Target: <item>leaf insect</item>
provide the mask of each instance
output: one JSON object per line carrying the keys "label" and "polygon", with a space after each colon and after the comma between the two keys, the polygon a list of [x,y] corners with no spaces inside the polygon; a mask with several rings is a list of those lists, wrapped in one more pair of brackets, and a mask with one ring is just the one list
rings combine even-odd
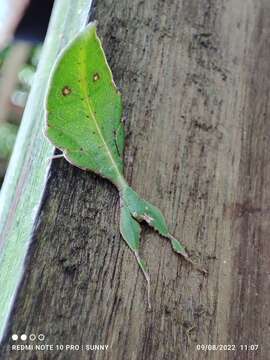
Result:
{"label": "leaf insect", "polygon": [[61,149],[66,160],[72,164],[82,169],[89,170],[109,180],[117,187],[120,197],[120,231],[123,238],[133,252],[148,284],[148,303],[150,308],[150,278],[145,264],[139,254],[141,229],[140,222],[144,221],[164,237],[170,240],[173,250],[184,257],[187,261],[192,262],[184,246],[176,239],[170,233],[164,217],[159,209],[140,197],[127,183],[123,174],[124,165],[123,160],[124,143],[125,139],[124,128],[121,118],[122,114],[122,104],[121,95],[115,84],[99,38],[96,32],[96,22],[92,22],[82,32],[77,35],[61,53],[56,61],[50,79],[46,99],[46,125],[45,134],[52,144]]}

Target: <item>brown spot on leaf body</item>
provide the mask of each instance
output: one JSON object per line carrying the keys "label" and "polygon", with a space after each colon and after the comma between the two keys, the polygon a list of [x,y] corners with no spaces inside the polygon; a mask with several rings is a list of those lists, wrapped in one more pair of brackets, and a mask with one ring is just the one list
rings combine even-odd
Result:
{"label": "brown spot on leaf body", "polygon": [[96,72],[93,76],[93,81],[95,82],[99,80],[100,79],[100,75],[97,73]]}
{"label": "brown spot on leaf body", "polygon": [[66,96],[70,95],[71,91],[71,88],[67,86],[63,87],[62,91],[62,95],[65,96]]}

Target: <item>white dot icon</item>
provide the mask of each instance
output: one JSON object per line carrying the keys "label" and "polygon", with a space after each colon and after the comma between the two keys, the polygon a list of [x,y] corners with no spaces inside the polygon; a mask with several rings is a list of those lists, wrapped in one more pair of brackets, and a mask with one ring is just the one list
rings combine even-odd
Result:
{"label": "white dot icon", "polygon": [[18,339],[18,335],[17,334],[13,334],[12,336],[12,340],[15,341],[19,340]]}
{"label": "white dot icon", "polygon": [[29,339],[32,341],[36,340],[36,335],[34,334],[30,334]]}
{"label": "white dot icon", "polygon": [[27,339],[27,335],[26,334],[22,334],[21,336],[21,340],[24,341],[28,340]]}
{"label": "white dot icon", "polygon": [[45,339],[45,335],[43,334],[39,334],[38,337],[39,340],[42,341]]}

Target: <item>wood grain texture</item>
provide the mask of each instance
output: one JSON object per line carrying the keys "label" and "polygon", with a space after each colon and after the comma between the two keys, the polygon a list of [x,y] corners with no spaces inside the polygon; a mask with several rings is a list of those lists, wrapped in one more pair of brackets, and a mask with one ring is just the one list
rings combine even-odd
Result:
{"label": "wood grain texture", "polygon": [[[172,231],[187,245],[193,258],[208,267],[209,277],[204,277],[172,252],[169,243],[144,226],[142,255],[147,260],[151,274],[153,311],[147,312],[145,283],[132,255],[119,234],[119,206],[117,192],[108,182],[71,166],[63,160],[54,160],[44,199],[28,258],[26,272],[11,316],[9,330],[0,354],[2,359],[21,359],[21,353],[9,351],[11,333],[44,333],[49,344],[109,344],[108,352],[69,353],[65,352],[41,353],[25,352],[23,359],[129,359],[157,359],[264,360],[270,357],[269,341],[270,319],[269,305],[270,199],[269,105],[270,85],[270,6],[268,1],[244,0],[170,0],[131,0],[119,1],[97,1],[95,17],[99,20],[99,30],[115,79],[123,94],[127,135],[125,157],[126,175],[130,183],[142,196],[156,204],[165,213]],[[196,351],[196,344],[260,344],[259,352]]]}

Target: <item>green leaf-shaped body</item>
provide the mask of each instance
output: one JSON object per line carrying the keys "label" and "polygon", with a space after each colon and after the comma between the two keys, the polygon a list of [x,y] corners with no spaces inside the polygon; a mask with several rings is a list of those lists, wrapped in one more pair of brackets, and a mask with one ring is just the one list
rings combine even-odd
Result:
{"label": "green leaf-shaped body", "polygon": [[122,107],[120,94],[113,81],[112,74],[107,62],[99,39],[96,33],[96,24],[92,23],[74,39],[60,55],[55,65],[49,86],[46,108],[47,112],[47,123],[46,134],[53,144],[62,150],[67,160],[78,167],[91,170],[95,172],[117,184],[121,181],[123,170],[123,162],[122,157],[124,145],[124,131],[121,119]]}
{"label": "green leaf-shaped body", "polygon": [[46,128],[46,135],[55,146],[63,151],[65,158],[71,163],[80,168],[90,170],[108,179],[116,185],[119,191],[121,200],[120,223],[120,232],[130,248],[134,253],[138,263],[148,283],[148,301],[150,307],[150,280],[145,263],[139,256],[140,236],[141,229],[139,222],[145,221],[163,236],[170,240],[173,250],[189,261],[188,255],[183,245],[170,234],[164,217],[160,210],[140,197],[127,183],[123,176],[123,162],[122,158],[124,146],[124,131],[121,119],[122,104],[120,94],[113,81],[112,74],[109,67],[99,39],[96,33],[96,24],[92,23],[73,40],[63,51],[57,60],[52,73],[47,95],[46,106],[47,121]]}

